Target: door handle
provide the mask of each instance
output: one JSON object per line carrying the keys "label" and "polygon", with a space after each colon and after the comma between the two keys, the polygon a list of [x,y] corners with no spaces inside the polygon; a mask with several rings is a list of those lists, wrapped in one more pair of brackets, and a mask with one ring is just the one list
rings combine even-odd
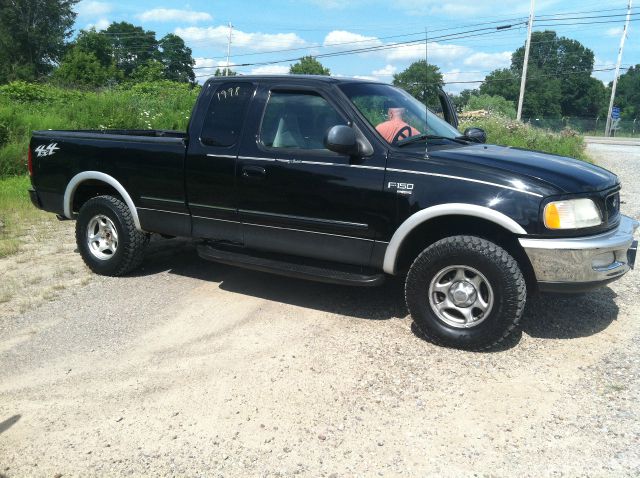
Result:
{"label": "door handle", "polygon": [[266,168],[259,166],[243,166],[242,171],[242,177],[249,179],[264,179],[266,176]]}

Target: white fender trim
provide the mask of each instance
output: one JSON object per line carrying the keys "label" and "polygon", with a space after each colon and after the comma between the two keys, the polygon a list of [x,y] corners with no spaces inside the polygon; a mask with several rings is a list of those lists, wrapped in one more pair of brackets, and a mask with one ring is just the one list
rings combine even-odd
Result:
{"label": "white fender trim", "polygon": [[404,239],[408,236],[413,229],[424,222],[436,217],[454,215],[462,215],[482,218],[501,226],[515,234],[522,235],[526,235],[526,231],[512,219],[504,214],[489,208],[481,206],[461,203],[450,203],[430,207],[415,213],[405,220],[399,227],[394,234],[386,250],[383,265],[383,271],[391,275],[395,274],[397,257]]}
{"label": "white fender trim", "polygon": [[130,209],[136,229],[142,231],[138,215],[137,210],[130,196],[123,186],[113,177],[104,173],[97,171],[84,171],[74,176],[67,185],[64,196],[64,216],[71,219],[73,215],[73,199],[78,186],[83,182],[89,180],[97,180],[105,183],[116,189]]}

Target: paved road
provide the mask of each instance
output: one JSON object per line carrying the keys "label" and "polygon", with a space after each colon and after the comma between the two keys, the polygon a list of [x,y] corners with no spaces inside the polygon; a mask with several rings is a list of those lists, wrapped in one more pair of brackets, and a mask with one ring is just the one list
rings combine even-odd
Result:
{"label": "paved road", "polygon": [[[414,335],[402,298],[402,283],[392,280],[379,289],[360,289],[305,282],[201,262],[188,241],[156,241],[139,274],[119,279],[92,276],[86,285],[77,282],[46,304],[0,320],[0,474],[9,477],[29,476],[161,475],[204,476],[411,476],[437,475],[524,476],[596,475],[633,476],[640,475],[640,365],[637,346],[640,335],[640,289],[637,271],[611,286],[591,294],[574,298],[540,297],[529,302],[521,329],[500,349],[490,353],[469,353],[435,347]],[[602,164],[619,173],[625,184],[623,209],[638,217],[638,158],[637,149],[595,145],[589,147]],[[69,239],[59,254],[70,263],[79,261]],[[21,264],[35,267],[40,259],[31,256],[31,262]]]}

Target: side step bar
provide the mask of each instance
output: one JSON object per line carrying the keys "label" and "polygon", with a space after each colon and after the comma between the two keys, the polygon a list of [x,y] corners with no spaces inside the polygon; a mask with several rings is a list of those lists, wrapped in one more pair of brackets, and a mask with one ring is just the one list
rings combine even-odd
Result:
{"label": "side step bar", "polygon": [[354,286],[376,286],[384,283],[385,277],[383,273],[371,273],[363,272],[358,266],[350,266],[319,261],[313,261],[292,256],[284,256],[248,251],[242,249],[232,250],[208,244],[202,244],[197,246],[198,255],[202,258],[210,261],[281,275],[307,280]]}

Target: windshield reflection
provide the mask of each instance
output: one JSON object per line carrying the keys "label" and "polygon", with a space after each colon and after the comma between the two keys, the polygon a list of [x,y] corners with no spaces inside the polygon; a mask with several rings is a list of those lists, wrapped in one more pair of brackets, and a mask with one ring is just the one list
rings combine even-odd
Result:
{"label": "windshield reflection", "polygon": [[459,137],[461,133],[430,110],[426,109],[425,105],[401,89],[390,85],[371,83],[352,83],[339,86],[354,105],[367,120],[386,141],[391,144],[413,136],[423,134],[453,139]]}

